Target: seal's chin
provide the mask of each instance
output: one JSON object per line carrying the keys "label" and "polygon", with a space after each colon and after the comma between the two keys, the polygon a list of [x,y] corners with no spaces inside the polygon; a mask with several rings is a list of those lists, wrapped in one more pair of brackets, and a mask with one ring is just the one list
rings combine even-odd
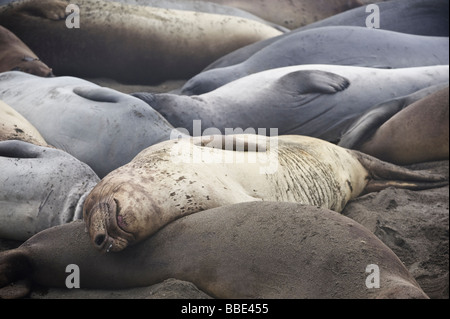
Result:
{"label": "seal's chin", "polygon": [[107,235],[98,235],[94,240],[97,247],[102,253],[117,252],[124,250],[128,245],[128,241],[125,239],[118,237],[120,238],[114,238]]}
{"label": "seal's chin", "polygon": [[116,214],[117,214],[117,207],[114,201],[103,201],[98,203],[90,210],[85,209],[84,216],[87,227],[93,244],[95,248],[102,252],[118,252],[124,249],[135,241],[135,238],[133,234],[125,231],[118,225]]}

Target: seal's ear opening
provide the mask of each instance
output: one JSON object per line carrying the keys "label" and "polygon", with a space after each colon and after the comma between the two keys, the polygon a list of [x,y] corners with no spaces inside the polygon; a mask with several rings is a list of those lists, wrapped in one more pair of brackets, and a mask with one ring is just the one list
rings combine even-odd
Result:
{"label": "seal's ear opening", "polygon": [[13,140],[9,140],[7,141],[0,142],[0,157],[17,158],[30,159],[39,157],[38,147],[32,144],[21,141]]}
{"label": "seal's ear opening", "polygon": [[[31,290],[31,286],[30,281],[25,277],[31,274],[32,267],[28,257],[19,248],[12,250],[0,253],[0,299],[15,299],[22,298],[28,295]],[[14,285],[10,284],[14,283]]]}
{"label": "seal's ear opening", "polygon": [[360,162],[368,172],[371,179],[368,183],[363,193],[378,192],[390,187],[413,190],[422,190],[443,187],[449,184],[448,178],[442,175],[433,174],[426,171],[415,171],[376,159],[376,158],[357,151],[350,151],[355,154]]}

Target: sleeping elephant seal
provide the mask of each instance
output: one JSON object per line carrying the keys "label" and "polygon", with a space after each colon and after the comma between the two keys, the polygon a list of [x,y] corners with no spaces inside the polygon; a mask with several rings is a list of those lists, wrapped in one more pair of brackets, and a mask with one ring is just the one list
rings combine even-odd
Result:
{"label": "sleeping elephant seal", "polygon": [[[231,82],[213,91],[197,96],[185,96],[169,94],[136,93],[132,95],[143,100],[165,117],[173,126],[184,129],[192,136],[196,136],[204,130],[210,128],[218,129],[214,132],[206,135],[227,134],[227,130],[238,128],[258,130],[277,128],[279,135],[306,135],[337,143],[355,120],[375,105],[398,96],[408,95],[421,89],[449,81],[449,65],[394,69],[382,69],[335,65],[298,65],[259,72]],[[193,128],[196,120],[202,120],[200,132]]]}
{"label": "sleeping elephant seal", "polygon": [[325,208],[340,212],[349,200],[353,199],[365,192],[379,191],[387,187],[396,187],[414,189],[439,187],[449,184],[444,176],[431,175],[424,172],[415,172],[380,161],[361,153],[344,149],[322,140],[301,136],[268,137],[253,135],[229,135],[179,139],[160,143],[141,152],[133,161],[111,173],[100,182],[89,195],[84,204],[83,214],[93,245],[101,251],[121,251],[129,245],[143,240],[174,220],[186,215],[213,208],[241,202],[270,201],[296,202]]}
{"label": "sleeping elephant seal", "polygon": [[99,181],[98,177],[86,164],[82,163],[63,151],[42,147],[19,141],[2,141],[0,145],[0,239],[25,240],[40,231],[54,226],[64,224],[82,218],[82,206],[87,195]]}
{"label": "sleeping elephant seal", "polygon": [[40,146],[44,146],[48,147],[47,143],[36,128],[26,119],[7,104],[0,100],[0,141],[11,140],[19,140]]}
{"label": "sleeping elephant seal", "polygon": [[[426,36],[449,37],[449,0],[395,0],[393,1],[378,2],[377,5],[379,7],[381,20],[380,29],[385,30],[409,34]],[[212,69],[234,65],[242,62],[246,60],[254,54],[267,46],[275,42],[293,34],[315,28],[335,26],[349,26],[366,27],[366,19],[371,14],[366,12],[367,6],[361,6],[314,23],[304,27],[294,30],[289,33],[248,45],[224,56],[220,58],[208,66],[205,70]]]}
{"label": "sleeping elephant seal", "polygon": [[190,79],[183,87],[181,93],[187,95],[197,95],[209,92],[228,83],[248,75],[272,69],[290,66],[309,64],[328,64],[367,67],[391,68],[403,68],[442,65],[449,65],[449,37],[429,37],[406,34],[396,32],[358,27],[342,26],[344,27],[331,27],[317,28],[287,35],[271,45],[265,47],[242,63],[227,67],[214,69],[203,72]]}
{"label": "sleeping elephant seal", "polygon": [[[404,104],[408,97],[392,100],[365,114],[349,131],[339,145],[358,150],[386,161],[400,165],[406,165],[423,162],[444,160],[449,159],[449,89],[448,84],[445,88],[424,97],[406,106]],[[401,107],[405,107],[385,122],[381,124],[373,132],[371,123],[383,114]],[[419,91],[420,96],[425,94]],[[436,90],[435,86],[431,90]],[[414,99],[414,96],[409,98]]]}
{"label": "sleeping elephant seal", "polygon": [[333,0],[321,1],[299,0],[294,1],[290,0],[280,0],[276,1],[270,0],[209,0],[207,1],[234,7],[247,11],[267,20],[290,29],[295,29],[326,18],[345,11],[361,6],[362,2],[358,0]]}
{"label": "sleeping elephant seal", "polygon": [[272,27],[283,32],[289,32],[290,30],[274,23],[269,22],[249,12],[233,7],[219,4],[208,1],[194,0],[115,0],[115,2],[145,6],[186,11],[190,11],[207,13],[239,17],[255,21],[272,26]]}
{"label": "sleeping elephant seal", "polygon": [[129,162],[142,150],[156,143],[170,139],[173,128],[161,115],[142,101],[131,96],[111,89],[104,88],[87,81],[72,77],[42,78],[20,72],[13,71],[0,74],[0,98],[25,117],[35,126],[50,145],[67,152],[79,160],[89,165],[97,174],[101,178],[113,170]]}
{"label": "sleeping elephant seal", "polygon": [[13,70],[22,71],[39,76],[46,77],[53,75],[52,70],[44,63],[30,50],[28,46],[24,43],[11,32],[0,25],[0,73]]}
{"label": "sleeping elephant seal", "polygon": [[243,46],[283,33],[267,25],[242,18],[203,13],[136,6],[107,1],[91,0],[70,1],[80,8],[80,28],[66,28],[66,7],[69,2],[57,0],[33,0],[22,3],[14,4],[0,12],[0,23],[8,28],[29,45],[34,52],[52,66],[56,75],[67,75],[85,78],[105,77],[132,84],[157,84],[168,80],[185,79],[190,78],[218,58]]}
{"label": "sleeping elephant seal", "polygon": [[[41,232],[16,249],[0,253],[0,288],[0,297],[20,297],[17,286],[6,286],[12,282],[26,278],[37,284],[48,287],[66,287],[65,283],[69,274],[65,272],[68,265],[78,265],[80,272],[80,289],[118,289],[147,286],[160,283],[169,278],[191,282],[204,292],[215,298],[234,299],[252,298],[279,299],[294,299],[415,298],[428,298],[396,255],[369,231],[354,221],[329,210],[292,203],[255,202],[222,207],[190,215],[173,222],[145,241],[118,254],[100,254],[89,242],[84,223],[76,222]],[[379,268],[380,282],[379,288],[374,288],[367,266],[375,266]]]}

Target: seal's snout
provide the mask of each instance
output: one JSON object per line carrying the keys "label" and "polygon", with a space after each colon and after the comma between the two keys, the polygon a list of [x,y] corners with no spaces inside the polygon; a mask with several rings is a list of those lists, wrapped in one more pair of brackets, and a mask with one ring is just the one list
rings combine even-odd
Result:
{"label": "seal's snout", "polygon": [[94,243],[96,247],[96,248],[101,249],[105,244],[107,236],[103,233],[98,233],[100,234],[95,235],[94,239]]}

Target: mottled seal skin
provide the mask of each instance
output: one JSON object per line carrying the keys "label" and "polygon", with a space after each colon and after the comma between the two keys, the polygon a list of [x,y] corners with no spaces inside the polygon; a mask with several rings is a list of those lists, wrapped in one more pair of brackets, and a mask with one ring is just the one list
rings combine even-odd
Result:
{"label": "mottled seal skin", "polygon": [[153,7],[178,10],[199,12],[217,14],[238,17],[256,21],[265,24],[269,25],[282,32],[289,32],[290,30],[274,23],[267,21],[249,12],[233,7],[210,2],[211,1],[187,0],[117,0],[114,2],[120,2],[128,4],[149,6]]}
{"label": "mottled seal skin", "polygon": [[380,126],[372,136],[355,148],[365,153],[387,161],[401,165],[406,165],[432,161],[449,160],[449,88],[448,87],[428,96],[410,105],[402,110]]}
{"label": "mottled seal skin", "polygon": [[98,177],[86,164],[82,163],[63,151],[34,145],[20,141],[2,141],[0,145],[0,239],[25,240],[44,229],[63,224],[82,218],[82,206],[87,195],[99,181]]}
{"label": "mottled seal skin", "polygon": [[262,71],[283,67],[308,64],[329,64],[368,67],[391,68],[401,68],[440,65],[449,65],[449,37],[430,37],[411,35],[389,31],[357,27],[324,27],[309,30],[288,35],[259,51],[242,63],[227,67],[214,69],[203,72],[190,79],[182,88],[181,93],[187,95],[197,95],[206,93],[237,79]]}
{"label": "mottled seal skin", "polygon": [[209,0],[207,1],[239,8],[252,13],[267,20],[286,27],[290,29],[295,29],[312,23],[345,11],[361,6],[362,2],[358,0],[328,0],[325,2],[319,1],[299,0],[295,1],[289,0],[280,0],[276,1],[268,0]]}
{"label": "mottled seal skin", "polygon": [[[211,92],[196,96],[185,96],[170,94],[137,93],[133,95],[142,99],[166,118],[173,126],[187,130],[191,136],[202,134],[203,130],[214,127],[222,134],[228,134],[225,130],[238,128],[258,130],[265,129],[267,133],[273,128],[278,128],[278,135],[306,135],[337,143],[355,120],[375,105],[395,97],[407,95],[424,88],[449,81],[448,65],[394,69],[382,69],[335,65],[301,65],[274,69],[250,75],[227,84]],[[201,120],[202,128],[199,133],[194,131],[193,121]]]}
{"label": "mottled seal skin", "polygon": [[230,135],[180,139],[161,143],[145,150],[129,163],[106,176],[89,195],[84,204],[83,214],[93,245],[101,251],[121,251],[131,244],[141,241],[180,217],[216,207],[243,202],[266,201],[279,201],[296,202],[325,208],[340,212],[348,201],[365,192],[378,191],[387,187],[416,188],[440,187],[448,184],[445,177],[410,171],[375,159],[364,154],[344,149],[322,140],[301,136],[268,137],[252,135]]}
{"label": "mottled seal skin", "polygon": [[[13,291],[17,286],[5,286],[12,282],[26,278],[41,286],[56,287],[65,287],[67,264],[77,264],[80,270],[80,285],[82,289],[117,289],[146,286],[160,283],[169,278],[192,282],[202,291],[215,298],[234,299],[252,298],[299,299],[428,298],[395,254],[369,231],[354,221],[329,210],[292,203],[258,202],[222,207],[187,216],[174,222],[143,242],[119,254],[100,254],[90,244],[82,222],[76,222],[41,232],[16,249],[0,253],[0,288],[0,295],[4,297],[20,297],[20,291]],[[376,264],[380,270],[380,289],[367,289],[366,282],[370,274],[366,273],[367,265]],[[12,291],[6,296],[8,287]]]}
{"label": "mottled seal skin", "polygon": [[[449,37],[449,2],[446,0],[396,0],[394,1],[378,2],[377,5],[379,7],[381,20],[380,25],[380,29],[403,33],[426,36],[434,36]],[[366,13],[366,6],[361,6],[320,21],[316,22],[304,27],[294,30],[289,34],[279,36],[248,45],[220,58],[207,67],[205,70],[216,68],[224,67],[240,63],[244,61],[257,52],[267,46],[270,45],[286,36],[290,36],[295,33],[315,28],[333,26],[353,26],[366,27],[366,19],[370,13]]]}
{"label": "mottled seal skin", "polygon": [[41,135],[37,129],[26,119],[7,104],[0,100],[0,141],[11,140],[19,140],[40,146],[48,147],[49,146],[45,140]]}
{"label": "mottled seal skin", "polygon": [[173,128],[160,114],[143,102],[129,95],[110,89],[104,88],[87,81],[72,77],[65,77],[43,78],[16,71],[0,73],[0,98],[25,117],[34,125],[49,144],[70,154],[81,161],[89,165],[97,174],[101,178],[113,170],[129,162],[142,150],[152,145],[169,139]]}
{"label": "mottled seal skin", "polygon": [[106,1],[90,0],[70,1],[80,8],[80,28],[66,28],[66,10],[69,1],[49,0],[33,0],[25,3],[13,5],[0,12],[1,24],[8,28],[24,41],[32,50],[52,67],[56,75],[66,75],[84,78],[106,77],[131,84],[158,84],[167,80],[189,79],[215,60],[224,55],[246,45],[281,34],[282,32],[261,23],[241,18],[203,13],[136,6]]}
{"label": "mottled seal skin", "polygon": [[35,55],[28,46],[7,29],[0,25],[0,73],[13,70],[21,71],[39,76],[48,77],[53,75],[52,70]]}

